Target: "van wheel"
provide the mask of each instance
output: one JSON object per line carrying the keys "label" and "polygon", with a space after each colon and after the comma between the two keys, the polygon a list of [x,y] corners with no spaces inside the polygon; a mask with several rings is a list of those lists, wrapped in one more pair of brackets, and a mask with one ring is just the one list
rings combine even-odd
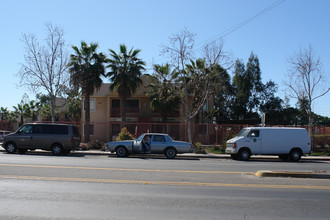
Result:
{"label": "van wheel", "polygon": [[57,144],[53,145],[52,149],[52,153],[57,156],[60,155],[62,155],[64,151],[62,146],[60,144]]}
{"label": "van wheel", "polygon": [[116,155],[119,157],[127,157],[128,155],[128,151],[125,147],[121,146],[120,146],[116,148]]}
{"label": "van wheel", "polygon": [[10,142],[6,144],[5,149],[7,152],[8,153],[12,154],[16,152],[17,148],[16,144],[12,142]]}
{"label": "van wheel", "polygon": [[300,149],[292,149],[289,156],[291,160],[291,161],[295,161],[295,162],[300,160],[302,155],[302,153]]}
{"label": "van wheel", "polygon": [[250,150],[248,149],[241,149],[238,154],[238,158],[243,161],[249,160],[249,159],[251,155]]}

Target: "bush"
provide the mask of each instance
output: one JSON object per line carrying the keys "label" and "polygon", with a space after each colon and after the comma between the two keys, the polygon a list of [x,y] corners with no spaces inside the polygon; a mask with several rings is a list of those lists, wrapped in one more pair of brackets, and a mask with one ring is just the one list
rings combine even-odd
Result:
{"label": "bush", "polygon": [[80,146],[83,151],[86,151],[91,149],[89,144],[83,143],[81,143]]}
{"label": "bush", "polygon": [[98,149],[100,150],[101,149],[106,147],[102,147],[106,144],[102,141],[98,140],[93,140],[88,143],[89,149]]}
{"label": "bush", "polygon": [[199,142],[198,142],[194,144],[195,152],[196,153],[206,154],[206,152],[201,143]]}
{"label": "bush", "polygon": [[225,147],[221,146],[215,146],[215,145],[207,149],[208,152],[216,154],[224,154],[225,152]]}
{"label": "bush", "polygon": [[313,151],[315,152],[319,152],[330,153],[330,135],[314,135],[313,138]]}
{"label": "bush", "polygon": [[129,140],[134,140],[134,138],[132,134],[128,132],[128,131],[126,127],[122,128],[122,129],[120,133],[119,132],[117,139],[116,137],[116,141]]}

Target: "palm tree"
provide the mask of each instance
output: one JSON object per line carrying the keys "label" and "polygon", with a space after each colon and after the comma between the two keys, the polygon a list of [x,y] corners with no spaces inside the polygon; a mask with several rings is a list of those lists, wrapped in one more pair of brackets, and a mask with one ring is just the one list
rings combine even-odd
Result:
{"label": "palm tree", "polygon": [[20,103],[22,104],[17,104],[17,106],[13,106],[14,110],[14,113],[17,118],[19,117],[20,118],[20,122],[19,126],[22,126],[24,123],[24,118],[26,118],[30,116],[31,112],[28,104]]}
{"label": "palm tree", "polygon": [[176,110],[179,109],[180,102],[180,98],[178,94],[179,94],[173,82],[175,75],[176,71],[175,70],[171,72],[169,63],[165,65],[154,65],[154,70],[155,72],[152,77],[152,82],[146,87],[150,89],[149,90],[146,95],[150,97],[151,105],[153,110],[157,110],[162,116],[163,123],[166,123],[167,117],[171,114]]}
{"label": "palm tree", "polygon": [[94,89],[100,89],[102,82],[101,76],[105,74],[105,69],[103,64],[105,61],[105,56],[101,53],[97,53],[98,44],[94,43],[88,45],[82,40],[80,49],[75,46],[72,47],[75,53],[70,56],[69,70],[71,74],[71,83],[76,87],[80,87],[82,90],[82,94],[85,99],[85,133],[85,142],[90,142],[90,96],[94,94]]}
{"label": "palm tree", "polygon": [[1,116],[0,120],[8,120],[9,118],[9,112],[7,106],[6,108],[2,107],[1,106],[0,111]]}
{"label": "palm tree", "polygon": [[126,47],[123,43],[120,47],[120,51],[118,55],[115,51],[109,49],[111,58],[106,61],[110,64],[106,67],[110,68],[110,72],[106,73],[108,78],[109,76],[112,83],[110,87],[110,91],[116,90],[121,98],[122,100],[122,123],[125,124],[126,120],[126,99],[130,97],[134,94],[136,90],[142,83],[141,77],[145,64],[141,59],[137,58],[137,56],[141,50],[135,50],[134,51],[132,47],[128,52]]}

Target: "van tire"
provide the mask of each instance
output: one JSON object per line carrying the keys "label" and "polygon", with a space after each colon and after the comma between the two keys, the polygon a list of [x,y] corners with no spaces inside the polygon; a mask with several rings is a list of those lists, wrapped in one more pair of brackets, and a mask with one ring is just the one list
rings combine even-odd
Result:
{"label": "van tire", "polygon": [[300,160],[302,155],[302,151],[298,148],[295,148],[291,150],[289,156],[291,161],[292,161],[296,162]]}
{"label": "van tire", "polygon": [[62,155],[64,153],[64,149],[63,149],[62,145],[58,144],[54,144],[52,147],[52,153],[57,156]]}
{"label": "van tire", "polygon": [[12,154],[16,152],[17,151],[17,147],[15,143],[13,142],[8,142],[7,144],[6,142],[5,149],[7,152],[7,153]]}
{"label": "van tire", "polygon": [[251,153],[249,149],[247,148],[242,148],[244,149],[240,149],[238,153],[238,156],[239,160],[245,161],[249,160],[249,159],[251,155]]}

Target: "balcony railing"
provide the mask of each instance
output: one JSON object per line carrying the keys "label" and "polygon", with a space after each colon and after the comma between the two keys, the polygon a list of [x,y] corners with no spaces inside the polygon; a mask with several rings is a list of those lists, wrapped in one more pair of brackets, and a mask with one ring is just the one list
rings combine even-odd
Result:
{"label": "balcony railing", "polygon": [[[140,111],[138,107],[129,107],[131,108],[126,108],[126,117],[135,117],[139,116]],[[117,107],[118,108],[111,108],[111,111],[110,116],[113,117],[121,117],[121,108]]]}

